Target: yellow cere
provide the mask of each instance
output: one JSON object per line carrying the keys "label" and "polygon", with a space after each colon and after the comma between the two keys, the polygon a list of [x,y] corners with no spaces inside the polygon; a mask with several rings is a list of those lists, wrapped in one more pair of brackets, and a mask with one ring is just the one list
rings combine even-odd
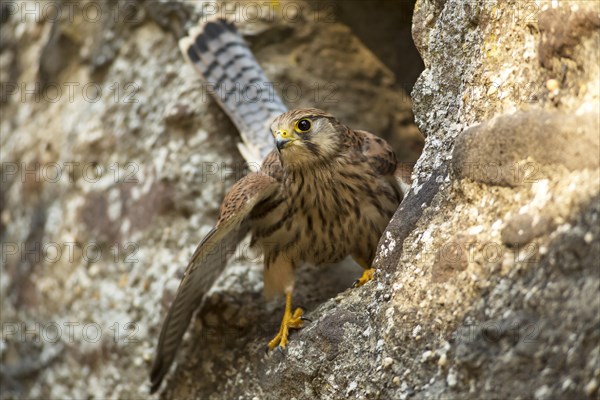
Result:
{"label": "yellow cere", "polygon": [[278,132],[277,132],[281,137],[286,138],[290,137],[291,136],[289,132],[287,130],[283,129],[278,129]]}

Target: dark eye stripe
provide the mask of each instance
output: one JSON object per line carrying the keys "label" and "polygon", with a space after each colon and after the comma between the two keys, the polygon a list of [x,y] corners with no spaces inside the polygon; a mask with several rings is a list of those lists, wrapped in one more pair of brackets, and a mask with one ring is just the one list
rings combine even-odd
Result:
{"label": "dark eye stripe", "polygon": [[311,153],[312,153],[317,156],[321,155],[320,154],[318,146],[314,143],[309,140],[306,140],[304,143]]}

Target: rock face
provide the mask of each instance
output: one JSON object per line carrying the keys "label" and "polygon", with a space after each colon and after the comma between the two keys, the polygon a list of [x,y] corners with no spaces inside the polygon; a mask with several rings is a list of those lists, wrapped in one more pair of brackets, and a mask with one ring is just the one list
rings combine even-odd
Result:
{"label": "rock face", "polygon": [[[399,388],[382,388],[382,399],[413,395],[417,398],[581,398],[597,396],[600,351],[598,326],[599,292],[598,258],[600,249],[597,226],[599,206],[598,97],[598,7],[589,3],[482,3],[451,1],[417,1],[412,32],[426,66],[412,92],[416,122],[427,139],[425,149],[416,166],[414,187],[382,238],[380,254],[386,293],[392,293],[389,306],[383,312],[390,316],[383,328],[384,352],[395,361],[393,371],[382,376],[388,383],[398,376]],[[577,39],[564,26],[577,27]]]}
{"label": "rock face", "polygon": [[[418,142],[410,110],[427,141],[413,173],[413,186],[381,239],[375,263],[379,270],[373,283],[346,291],[359,272],[351,264],[299,272],[296,301],[313,321],[292,336],[287,352],[264,353],[265,344],[277,330],[283,308],[279,302],[266,303],[261,294],[261,262],[243,245],[197,315],[160,398],[299,398],[597,398],[600,379],[600,270],[600,168],[598,136],[600,15],[596,2],[478,2],[418,0],[414,10],[413,37],[425,65],[408,102],[389,63],[383,63],[354,35],[353,30],[316,5],[281,1],[276,15],[250,18],[250,7],[237,4],[239,27],[290,107],[312,105],[327,109],[349,125],[396,137],[403,160],[412,161]],[[148,398],[148,372],[160,325],[191,252],[213,223],[221,197],[244,168],[235,146],[236,132],[176,50],[176,37],[203,16],[224,9],[186,2],[116,3],[104,6],[83,2],[52,23],[52,10],[40,6],[35,18],[13,3],[2,3],[2,97],[1,138],[2,342],[2,398]],[[352,26],[358,6],[343,6],[344,20]],[[102,18],[90,19],[96,6]]]}

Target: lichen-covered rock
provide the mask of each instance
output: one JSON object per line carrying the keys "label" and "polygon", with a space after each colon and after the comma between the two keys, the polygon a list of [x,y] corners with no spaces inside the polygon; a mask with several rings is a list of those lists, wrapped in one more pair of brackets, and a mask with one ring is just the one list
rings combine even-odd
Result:
{"label": "lichen-covered rock", "polygon": [[[408,397],[425,398],[581,398],[597,396],[599,347],[598,320],[600,282],[597,259],[600,254],[598,231],[600,179],[598,144],[598,51],[597,4],[568,2],[558,3],[421,1],[416,2],[413,34],[426,66],[413,91],[416,121],[427,138],[424,151],[416,166],[414,186],[382,238],[379,255],[387,272],[393,307],[388,322],[384,350],[395,360],[398,389],[386,391],[382,398]],[[392,256],[384,257],[397,232],[406,224],[416,225]],[[423,211],[406,210],[406,203],[427,206]],[[564,26],[577,27],[577,36]],[[415,224],[412,214],[422,214]]]}

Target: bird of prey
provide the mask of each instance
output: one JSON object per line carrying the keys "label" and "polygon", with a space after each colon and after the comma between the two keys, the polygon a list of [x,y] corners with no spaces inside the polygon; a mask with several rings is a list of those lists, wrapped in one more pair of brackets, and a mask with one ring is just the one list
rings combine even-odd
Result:
{"label": "bird of prey", "polygon": [[351,255],[365,270],[357,285],[364,284],[374,276],[371,266],[379,239],[399,204],[408,185],[398,177],[401,172],[392,149],[384,140],[366,131],[354,130],[342,124],[332,114],[313,108],[287,111],[282,101],[271,91],[266,95],[248,95],[248,90],[265,90],[268,80],[246,44],[233,25],[223,19],[214,19],[179,41],[180,49],[209,85],[213,95],[240,131],[243,142],[239,149],[248,161],[262,160],[260,171],[250,173],[235,183],[222,202],[218,219],[214,227],[198,246],[191,259],[163,324],[151,373],[152,392],[157,390],[170,367],[195,310],[225,266],[232,249],[250,232],[252,244],[262,250],[264,258],[264,284],[266,293],[285,295],[285,309],[279,332],[268,344],[269,349],[287,347],[289,329],[301,328],[304,320],[302,308],[292,309],[292,295],[294,287],[294,269],[302,263],[317,265],[338,262]]}

